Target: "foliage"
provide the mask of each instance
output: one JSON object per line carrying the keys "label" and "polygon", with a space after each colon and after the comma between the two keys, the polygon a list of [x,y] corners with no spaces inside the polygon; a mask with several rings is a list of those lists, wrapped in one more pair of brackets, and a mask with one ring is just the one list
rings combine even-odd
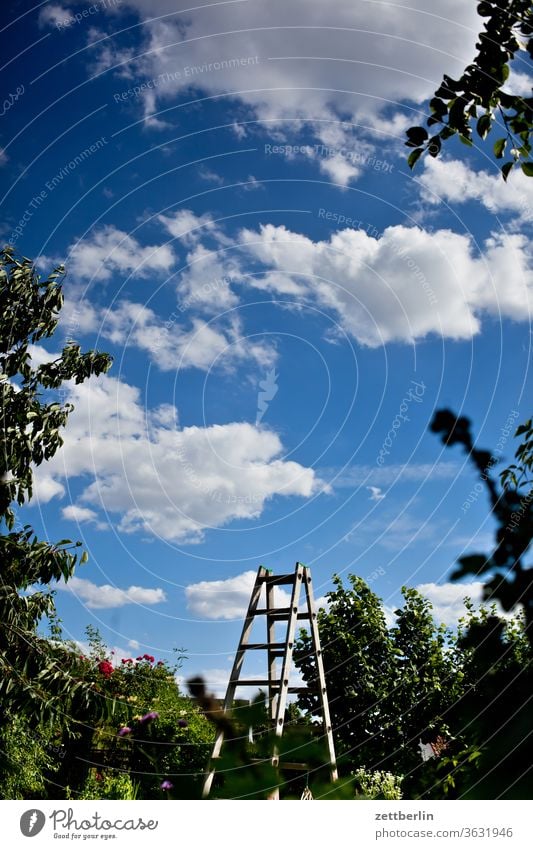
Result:
{"label": "foliage", "polygon": [[46,776],[55,773],[58,767],[58,758],[65,756],[59,741],[54,738],[49,728],[40,728],[36,731],[32,730],[27,720],[19,716],[13,716],[5,723],[0,731],[0,749],[2,765],[0,772],[0,799],[34,799],[46,797],[47,789]]}
{"label": "foliage", "polygon": [[179,799],[196,794],[212,741],[212,729],[191,700],[180,693],[176,680],[176,675],[182,656],[180,652],[174,666],[147,654],[133,658],[124,658],[118,664],[103,642],[97,629],[89,625],[87,632],[90,649],[89,656],[81,658],[83,677],[109,706],[108,716],[102,719],[97,713],[80,712],[75,718],[88,729],[82,740],[72,741],[69,745],[69,758],[61,777],[63,783],[71,788],[71,793],[85,794],[96,788],[100,793],[102,785],[89,773],[87,762],[98,763],[97,771],[104,778],[118,769],[129,776],[135,785],[140,798],[166,798],[169,793],[160,786],[167,780]]}
{"label": "foliage", "polygon": [[501,488],[497,486],[490,473],[496,461],[489,452],[476,448],[470,429],[472,423],[466,418],[457,416],[449,410],[439,410],[435,415],[430,427],[433,432],[441,434],[441,439],[446,446],[461,445],[476,468],[488,492],[492,513],[498,524],[496,532],[496,546],[491,555],[475,554],[459,558],[459,566],[451,577],[457,579],[469,574],[482,575],[493,573],[484,586],[484,598],[499,600],[504,610],[512,610],[518,603],[524,606],[527,631],[531,642],[533,638],[533,580],[531,568],[526,568],[523,561],[533,538],[533,491],[531,474],[533,470],[533,430],[531,419],[518,428],[515,435],[522,438],[515,455],[516,462],[503,471],[500,476]]}
{"label": "foliage", "polygon": [[0,696],[5,711],[50,720],[60,712],[69,713],[69,707],[74,700],[90,701],[91,695],[77,679],[77,660],[61,646],[39,636],[36,629],[43,618],[54,615],[54,601],[48,583],[72,576],[77,558],[68,539],[55,544],[38,540],[30,526],[15,526],[14,500],[21,506],[32,497],[33,467],[52,458],[62,443],[61,430],[67,422],[72,405],[57,402],[57,394],[65,381],[73,380],[79,383],[108,369],[111,362],[107,355],[92,351],[82,354],[77,345],[68,344],[53,362],[36,365],[32,359],[30,346],[53,335],[62,305],[61,269],[57,269],[42,283],[30,260],[15,258],[10,248],[0,251],[0,531],[0,560],[2,564],[2,585],[0,589]]}
{"label": "foliage", "polygon": [[[435,625],[431,613],[431,605],[416,590],[403,588],[404,608],[397,611],[396,626],[388,629],[382,603],[359,576],[349,575],[350,588],[344,587],[339,577],[334,577],[335,591],[328,594],[328,610],[321,609],[317,615],[328,685],[328,695],[339,762],[344,771],[387,769],[404,777],[406,793],[414,793],[421,765],[418,743],[421,738],[435,736],[448,730],[444,718],[445,712],[457,695],[459,679],[453,659],[446,649],[446,629]],[[316,679],[309,633],[302,631],[296,646],[295,661],[307,685],[312,687]],[[312,714],[317,712],[318,696],[305,694],[298,703]]]}
{"label": "foliage", "polygon": [[[304,725],[286,727],[281,738],[276,736],[274,729],[265,726],[266,711],[265,694],[261,692],[250,705],[239,705],[238,712],[224,713],[218,701],[206,691],[202,678],[193,678],[188,683],[190,692],[217,733],[224,732],[224,742],[216,766],[215,777],[209,799],[273,799],[278,792],[283,799],[299,799],[308,781],[312,784],[313,799],[351,799],[354,795],[353,779],[332,783],[329,776],[328,758],[323,739],[311,723]],[[284,768],[284,764],[293,763],[296,757],[299,763],[305,763],[307,772],[294,777],[295,773]],[[250,728],[254,730],[253,741],[249,738]]]}
{"label": "foliage", "polygon": [[138,798],[138,787],[132,780],[129,774],[109,771],[103,775],[95,769],[91,769],[84,786],[81,792],[73,797],[68,787],[67,790],[66,799],[87,800],[101,799],[118,800],[134,800]]}
{"label": "foliage", "polygon": [[476,614],[470,604],[467,618],[460,624],[455,650],[463,672],[465,684],[461,696],[450,709],[449,722],[458,731],[438,764],[436,775],[447,797],[469,799],[530,799],[531,782],[530,772],[533,761],[533,742],[531,738],[531,717],[530,698],[533,682],[531,649],[525,633],[523,614],[508,622],[497,616],[494,605],[491,609],[483,608]]}
{"label": "foliage", "polygon": [[533,99],[510,94],[503,90],[509,75],[509,64],[520,50],[526,50],[533,59],[533,11],[530,0],[507,0],[503,2],[484,0],[477,6],[480,16],[487,19],[477,45],[478,52],[472,63],[466,67],[459,80],[454,80],[446,74],[430,102],[431,115],[426,122],[427,126],[439,128],[432,136],[423,126],[415,126],[407,130],[407,146],[413,148],[407,162],[412,169],[424,151],[434,158],[441,154],[442,142],[456,135],[465,144],[471,146],[474,124],[477,135],[483,140],[497,127],[504,133],[493,143],[493,154],[497,160],[502,160],[508,148],[511,158],[500,167],[505,181],[510,171],[518,163],[526,176],[533,176],[533,164],[530,159],[531,146],[530,141],[533,116]]}
{"label": "foliage", "polygon": [[[382,604],[361,579],[351,575],[348,589],[335,577],[336,590],[330,593],[328,609],[319,611],[318,618],[335,740],[342,775],[348,772],[354,777],[386,771],[400,777],[403,798],[522,798],[526,790],[528,762],[532,762],[533,753],[527,730],[527,693],[531,692],[531,652],[522,616],[510,621],[499,618],[494,607],[477,612],[466,598],[467,613],[455,633],[433,623],[430,603],[415,590],[403,588],[404,606],[396,612],[396,625],[386,629]],[[310,636],[302,631],[296,647],[296,661],[307,685],[312,687],[317,677],[310,659]],[[299,702],[312,715],[317,713],[317,699],[305,694]],[[419,744],[433,743],[435,757],[423,763]],[[358,792],[367,793],[369,787],[359,781]]]}
{"label": "foliage", "polygon": [[[363,766],[372,769],[386,760],[390,748],[388,728],[384,725],[382,706],[388,702],[394,676],[393,670],[394,658],[393,643],[388,631],[380,599],[373,593],[362,579],[352,575],[348,577],[352,588],[346,591],[339,576],[334,576],[333,581],[336,589],[328,594],[329,608],[319,610],[318,617],[324,663],[328,680],[328,694],[333,725],[337,730],[337,752],[341,762],[353,767]],[[317,679],[310,634],[302,632],[295,646],[295,662],[307,685],[313,686]],[[307,694],[299,697],[299,706],[314,715],[318,712],[318,696]]]}
{"label": "foliage", "polygon": [[392,773],[384,771],[367,771],[362,768],[358,768],[353,774],[355,782],[354,786],[358,795],[367,799],[402,800],[401,781],[401,777],[393,775]]}

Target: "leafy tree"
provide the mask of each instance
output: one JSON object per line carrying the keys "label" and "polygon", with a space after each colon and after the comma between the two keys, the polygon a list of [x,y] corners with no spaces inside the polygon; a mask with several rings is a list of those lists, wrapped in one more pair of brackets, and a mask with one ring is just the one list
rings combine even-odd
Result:
{"label": "leafy tree", "polygon": [[[336,589],[328,594],[329,607],[318,611],[318,619],[324,662],[328,683],[328,695],[333,726],[336,731],[336,747],[340,765],[347,771],[351,768],[379,769],[387,762],[391,746],[390,719],[383,707],[389,703],[391,691],[394,687],[394,645],[388,630],[381,601],[361,578],[349,574],[350,589],[345,588],[339,575],[332,578]],[[310,635],[303,630],[295,646],[295,663],[308,687],[316,686],[317,676],[314,662]],[[299,696],[299,705],[312,715],[317,713],[318,697],[311,693]]]}
{"label": "leafy tree", "polygon": [[46,798],[49,791],[46,777],[55,774],[59,766],[59,760],[65,753],[60,740],[56,738],[53,731],[46,727],[32,728],[27,719],[14,715],[0,730],[0,749],[2,765],[0,772],[0,798],[5,800]]}
{"label": "leafy tree", "polygon": [[450,731],[447,713],[462,691],[462,677],[459,660],[451,655],[449,649],[453,642],[453,637],[444,625],[437,626],[433,618],[431,603],[416,590],[403,587],[404,606],[395,612],[397,617],[395,626],[391,630],[395,656],[395,684],[389,709],[395,734],[390,737],[396,741],[396,750],[391,753],[393,770],[404,776],[403,785],[404,793],[410,797],[417,796],[426,781],[420,755],[419,742],[433,741],[439,737],[449,737]]}
{"label": "leafy tree", "polygon": [[42,620],[54,614],[54,602],[49,583],[72,576],[77,559],[69,540],[52,543],[38,540],[30,526],[15,526],[13,503],[24,504],[32,497],[33,468],[54,456],[62,442],[61,431],[66,424],[72,407],[57,400],[57,394],[65,381],[82,382],[91,376],[106,372],[112,362],[108,355],[92,351],[81,354],[79,346],[69,343],[54,361],[37,365],[32,360],[30,346],[54,335],[63,301],[61,282],[62,268],[57,269],[44,281],[40,280],[30,260],[16,258],[9,247],[0,252],[0,560],[2,564],[2,582],[0,588],[0,697],[3,707],[3,722],[9,716],[25,714],[32,723],[68,714],[74,700],[88,702],[92,695],[78,675],[76,657],[62,645],[40,635],[37,629]]}
{"label": "leafy tree", "polygon": [[[420,738],[431,739],[449,730],[444,716],[460,690],[460,679],[453,658],[447,648],[447,632],[443,626],[437,627],[431,615],[431,605],[416,590],[403,588],[405,606],[397,612],[397,624],[388,630],[382,603],[361,578],[349,575],[350,589],[345,589],[339,576],[333,579],[337,589],[328,595],[328,610],[319,611],[318,620],[328,685],[328,695],[340,764],[344,771],[365,770],[388,770],[403,777],[402,789],[406,795],[415,795],[420,779],[421,760],[419,744]],[[308,686],[312,686],[316,676],[311,659],[310,635],[301,631],[295,654],[296,662]],[[305,695],[300,698],[300,705],[312,713],[316,710],[316,696]]]}
{"label": "leafy tree", "polygon": [[471,422],[465,417],[458,417],[449,410],[439,410],[435,415],[429,429],[440,434],[445,446],[461,445],[478,472],[487,489],[492,513],[498,524],[495,548],[491,555],[475,554],[459,558],[459,565],[451,577],[457,579],[472,574],[478,576],[491,574],[484,587],[484,598],[498,600],[506,611],[512,610],[518,603],[524,606],[527,634],[533,643],[533,570],[523,563],[533,536],[533,427],[531,419],[517,429],[516,435],[522,439],[515,453],[516,461],[501,473],[499,488],[490,473],[496,462],[489,451],[476,448],[471,432]]}
{"label": "leafy tree", "polygon": [[407,130],[407,146],[413,148],[407,162],[412,169],[424,152],[435,158],[440,154],[443,142],[456,135],[464,144],[472,146],[473,127],[483,141],[496,128],[503,133],[493,144],[493,153],[496,159],[503,160],[506,150],[512,157],[500,167],[505,181],[511,169],[518,163],[526,176],[533,176],[533,164],[530,159],[531,148],[530,139],[533,123],[533,97],[525,98],[502,91],[509,76],[509,64],[520,50],[526,50],[533,59],[533,11],[530,0],[484,0],[477,6],[480,16],[487,19],[477,45],[478,52],[472,63],[466,67],[459,81],[445,75],[429,104],[431,113],[426,122],[428,128],[439,128],[432,136],[424,126],[415,126]]}
{"label": "leafy tree", "polygon": [[[531,648],[526,637],[523,616],[510,621],[497,616],[495,608],[475,610],[467,598],[467,616],[460,622],[456,633],[434,623],[429,602],[413,589],[402,588],[405,604],[396,613],[396,624],[387,631],[382,604],[361,579],[349,575],[350,589],[344,588],[339,578],[335,578],[336,590],[329,594],[329,610],[319,612],[318,617],[336,746],[340,755],[341,775],[351,774],[356,791],[363,794],[401,791],[403,798],[526,798],[533,759],[533,741],[529,730],[532,683]],[[309,660],[310,637],[302,631],[297,646],[297,663],[308,686],[317,679]],[[440,744],[439,756],[423,763],[418,742]],[[317,710],[314,698],[303,696],[300,703],[312,714]],[[382,782],[386,770],[395,780]]]}
{"label": "leafy tree", "polygon": [[427,775],[426,794],[431,797],[436,785],[450,798],[473,799],[530,799],[533,741],[531,731],[531,694],[533,690],[532,650],[526,637],[522,613],[512,620],[505,620],[496,614],[495,606],[475,612],[469,603],[468,615],[460,623],[454,651],[463,676],[463,684],[461,696],[451,706],[446,719],[455,732],[442,758],[433,765],[433,781]]}

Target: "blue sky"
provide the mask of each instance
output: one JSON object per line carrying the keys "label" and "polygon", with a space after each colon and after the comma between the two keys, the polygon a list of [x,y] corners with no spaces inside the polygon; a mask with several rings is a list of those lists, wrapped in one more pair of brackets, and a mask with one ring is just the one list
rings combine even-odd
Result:
{"label": "blue sky", "polygon": [[[305,0],[187,4],[165,0],[12,3],[4,21],[8,47],[1,132],[2,236],[47,273],[57,262],[66,264],[65,307],[57,337],[32,353],[37,362],[59,350],[67,337],[114,355],[109,375],[64,393],[75,405],[62,452],[37,472],[37,499],[18,516],[48,538],[82,539],[90,560],[56,596],[67,635],[82,640],[85,625],[95,623],[120,657],[142,650],[168,658],[176,645],[188,649],[184,673],[203,672],[217,692],[223,685],[258,564],[289,572],[297,559],[312,567],[317,596],[328,591],[333,572],[361,574],[393,610],[403,584],[421,587],[434,602],[438,618],[453,622],[465,593],[479,598],[479,583],[459,588],[448,581],[454,562],[465,551],[487,550],[494,532],[485,495],[473,492],[477,480],[458,450],[446,451],[427,429],[436,408],[450,407],[471,417],[481,445],[510,460],[513,428],[530,415],[530,258],[533,182],[514,172],[505,186],[484,144],[468,149],[452,142],[439,160],[420,161],[413,175],[407,167],[403,130],[420,122],[443,73],[457,74],[472,57],[480,23],[473,4],[450,0],[402,3]],[[519,57],[508,81],[509,90],[526,94],[531,88],[526,61]]]}

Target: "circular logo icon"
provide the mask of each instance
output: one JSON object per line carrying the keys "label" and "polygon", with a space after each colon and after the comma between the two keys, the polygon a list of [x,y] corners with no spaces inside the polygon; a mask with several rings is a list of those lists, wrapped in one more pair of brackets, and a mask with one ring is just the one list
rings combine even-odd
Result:
{"label": "circular logo icon", "polygon": [[37,809],[30,809],[22,814],[20,821],[20,829],[23,835],[27,837],[33,837],[40,833],[44,826],[46,821],[45,813]]}

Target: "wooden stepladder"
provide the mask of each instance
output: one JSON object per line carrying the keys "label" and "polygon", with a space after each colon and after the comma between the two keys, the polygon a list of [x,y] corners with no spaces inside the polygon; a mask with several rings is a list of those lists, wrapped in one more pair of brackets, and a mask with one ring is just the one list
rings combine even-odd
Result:
{"label": "wooden stepladder", "polygon": [[[283,734],[285,712],[289,693],[307,693],[310,688],[289,686],[297,624],[300,620],[308,620],[316,666],[319,703],[325,739],[327,743],[331,780],[337,780],[337,769],[322,654],[312,587],[310,569],[301,563],[297,563],[293,574],[274,575],[261,565],[256,577],[228,685],[223,708],[224,712],[230,711],[234,703],[237,686],[267,687],[269,715],[278,738]],[[263,679],[240,678],[247,651],[267,651],[267,677]],[[209,795],[216,770],[216,761],[219,757],[224,740],[224,731],[219,730],[216,736],[203,788],[204,799]],[[257,616],[266,616],[266,642],[252,644],[250,637]],[[281,586],[291,587],[290,607],[275,606],[275,588]],[[276,642],[276,623],[287,621],[285,641]],[[302,586],[305,594],[306,610],[299,611]],[[273,766],[278,766],[277,750],[272,753]],[[277,660],[281,660],[281,677],[277,676]],[[259,607],[264,587],[265,607]]]}

